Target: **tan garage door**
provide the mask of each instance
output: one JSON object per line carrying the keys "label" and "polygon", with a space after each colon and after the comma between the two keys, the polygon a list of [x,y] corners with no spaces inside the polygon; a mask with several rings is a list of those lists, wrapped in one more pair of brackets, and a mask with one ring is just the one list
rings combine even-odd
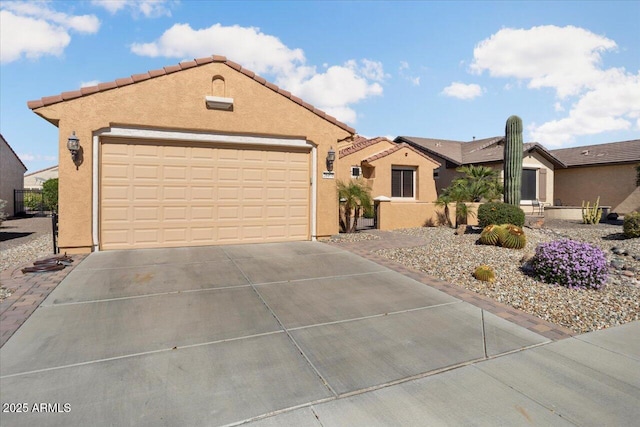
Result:
{"label": "tan garage door", "polygon": [[239,243],[309,240],[310,194],[309,152],[259,148],[212,147],[194,144],[163,142],[145,142],[133,140],[104,140],[101,147],[100,188],[100,245],[103,250],[119,249],[186,246]]}

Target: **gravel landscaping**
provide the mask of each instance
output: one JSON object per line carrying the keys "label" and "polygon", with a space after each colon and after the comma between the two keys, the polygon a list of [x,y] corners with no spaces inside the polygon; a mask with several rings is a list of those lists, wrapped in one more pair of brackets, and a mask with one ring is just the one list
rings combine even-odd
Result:
{"label": "gravel landscaping", "polygon": [[[585,225],[566,222],[553,224],[553,228],[525,229],[527,244],[523,250],[512,250],[499,247],[476,244],[480,231],[457,236],[452,229],[443,227],[404,229],[396,232],[423,238],[430,242],[424,246],[410,248],[379,250],[378,254],[412,268],[463,287],[577,332],[582,333],[634,321],[640,319],[640,239],[624,239],[621,226],[607,224]],[[525,274],[521,268],[524,255],[532,256],[538,243],[560,239],[569,238],[595,244],[605,251],[610,265],[608,284],[599,290],[578,290],[542,283]],[[491,265],[496,271],[496,281],[492,283],[476,280],[472,274],[475,268],[483,264]],[[629,255],[616,255],[611,251],[615,247]]]}

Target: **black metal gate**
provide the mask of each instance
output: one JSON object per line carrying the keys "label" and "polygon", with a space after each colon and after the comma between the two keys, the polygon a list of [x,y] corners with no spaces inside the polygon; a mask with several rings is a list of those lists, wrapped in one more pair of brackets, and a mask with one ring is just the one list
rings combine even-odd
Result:
{"label": "black metal gate", "polygon": [[53,245],[53,251],[54,255],[59,253],[58,240],[58,215],[55,211],[52,214],[52,223]]}
{"label": "black metal gate", "polygon": [[43,214],[45,210],[42,189],[22,189],[20,190],[14,190],[14,216],[24,216],[38,213]]}

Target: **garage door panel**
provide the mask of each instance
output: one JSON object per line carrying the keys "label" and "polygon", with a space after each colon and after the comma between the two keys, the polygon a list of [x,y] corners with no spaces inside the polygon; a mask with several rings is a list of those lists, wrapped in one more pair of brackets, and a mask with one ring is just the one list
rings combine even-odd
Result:
{"label": "garage door panel", "polygon": [[210,202],[216,198],[216,192],[214,187],[208,186],[191,186],[191,201],[199,201]]}
{"label": "garage door panel", "polygon": [[207,182],[211,182],[214,178],[214,169],[209,166],[191,166],[191,178],[192,182],[200,181]]}
{"label": "garage door panel", "polygon": [[160,147],[156,145],[150,144],[137,144],[135,145],[129,145],[130,148],[134,157],[139,159],[146,158],[158,158],[159,156]]}
{"label": "garage door panel", "polygon": [[106,249],[120,249],[133,248],[280,241],[309,239],[309,153],[253,149],[249,150],[195,146],[178,146],[174,143],[162,142],[155,143],[130,141],[120,143],[103,141],[101,153],[100,230],[101,248]]}
{"label": "garage door panel", "polygon": [[151,179],[156,180],[160,178],[160,168],[155,165],[134,165],[133,170],[133,179]]}

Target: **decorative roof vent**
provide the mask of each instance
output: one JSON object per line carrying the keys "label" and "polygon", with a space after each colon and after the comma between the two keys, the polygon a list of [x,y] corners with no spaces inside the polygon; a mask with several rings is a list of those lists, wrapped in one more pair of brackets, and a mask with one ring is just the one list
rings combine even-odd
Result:
{"label": "decorative roof vent", "polygon": [[589,155],[589,150],[585,150],[580,153],[583,155]]}
{"label": "decorative roof vent", "polygon": [[212,96],[206,96],[205,98],[206,104],[209,109],[224,110],[232,110],[233,106],[233,98],[222,97]]}

